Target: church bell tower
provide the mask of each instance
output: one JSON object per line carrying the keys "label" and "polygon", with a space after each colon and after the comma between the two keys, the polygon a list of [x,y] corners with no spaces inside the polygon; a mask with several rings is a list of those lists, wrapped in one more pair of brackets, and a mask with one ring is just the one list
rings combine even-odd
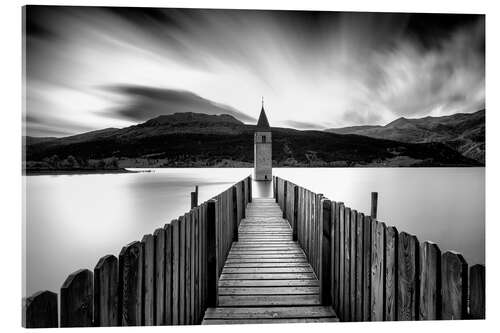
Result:
{"label": "church bell tower", "polygon": [[254,136],[254,166],[255,180],[260,181],[268,181],[272,180],[272,142],[271,129],[265,113],[263,98],[262,101],[262,106],[256,129]]}

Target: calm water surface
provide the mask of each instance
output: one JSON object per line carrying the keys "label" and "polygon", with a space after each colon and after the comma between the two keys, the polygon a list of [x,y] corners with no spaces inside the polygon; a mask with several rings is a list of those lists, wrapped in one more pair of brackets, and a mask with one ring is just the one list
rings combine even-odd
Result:
{"label": "calm water surface", "polygon": [[[123,245],[136,240],[189,210],[191,192],[195,185],[199,185],[199,203],[207,200],[251,173],[252,169],[211,169],[156,169],[146,173],[84,175],[24,176],[25,191],[24,256],[23,260],[25,267],[23,295],[46,289],[57,292],[68,274],[80,268],[93,269],[99,258],[106,254],[118,254]],[[469,264],[484,263],[484,251],[485,191],[484,168],[303,168],[273,169],[275,174],[324,195],[332,200],[342,201],[348,206],[363,212],[370,212],[370,192],[379,191],[379,219],[397,228],[417,235],[420,241],[430,240],[438,243],[442,250],[448,249],[462,252]],[[253,184],[254,196],[271,196],[270,188],[259,184]]]}

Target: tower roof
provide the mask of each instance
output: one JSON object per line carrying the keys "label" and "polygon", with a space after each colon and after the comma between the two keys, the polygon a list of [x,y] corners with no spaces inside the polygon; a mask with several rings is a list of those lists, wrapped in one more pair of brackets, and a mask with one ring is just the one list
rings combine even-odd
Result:
{"label": "tower roof", "polygon": [[270,129],[270,126],[264,109],[263,100],[262,102],[262,106],[259,118],[257,124],[257,128],[262,129]]}

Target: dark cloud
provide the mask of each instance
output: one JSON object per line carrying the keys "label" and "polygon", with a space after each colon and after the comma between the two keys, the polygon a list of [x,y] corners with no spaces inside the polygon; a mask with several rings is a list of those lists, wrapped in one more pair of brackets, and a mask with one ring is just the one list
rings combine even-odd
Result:
{"label": "dark cloud", "polygon": [[139,86],[116,86],[107,89],[123,96],[128,100],[127,104],[110,111],[110,115],[113,117],[123,118],[134,121],[144,121],[162,115],[184,112],[189,112],[211,114],[228,114],[233,116],[241,121],[248,123],[253,123],[257,120],[229,106],[211,101],[191,92],[186,91]]}
{"label": "dark cloud", "polygon": [[386,123],[402,116],[415,117],[474,111],[484,105],[484,15],[294,11],[100,7],[56,6],[27,6],[25,14],[27,100],[27,112],[41,119],[35,126],[53,131],[70,132],[82,128],[122,127],[163,114],[188,111],[214,114],[228,113],[245,122],[252,123],[258,115],[260,95],[264,95],[269,102],[272,121],[300,128],[319,128],[317,124],[339,127],[371,123]]}

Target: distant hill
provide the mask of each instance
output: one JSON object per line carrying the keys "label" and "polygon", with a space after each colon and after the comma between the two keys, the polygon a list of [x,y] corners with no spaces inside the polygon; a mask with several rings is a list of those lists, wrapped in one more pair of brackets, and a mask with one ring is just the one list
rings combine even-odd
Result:
{"label": "distant hill", "polygon": [[328,129],[326,131],[339,134],[353,134],[366,136],[374,138],[393,140],[410,143],[422,143],[437,142],[442,143],[457,151],[466,157],[476,160],[484,165],[485,161],[485,109],[474,113],[460,113],[449,116],[437,117],[429,117],[414,119],[400,118],[384,126],[355,126],[342,128]]}
{"label": "distant hill", "polygon": [[[140,124],[120,129],[110,128],[62,138],[41,139],[27,138],[25,170],[114,168],[123,167],[168,167],[253,166],[253,141],[255,126],[245,124],[230,115],[211,115],[196,113],[177,113],[169,115],[157,117]],[[272,128],[273,138],[273,166],[280,166],[471,166],[481,164],[462,155],[444,144],[434,142],[421,144],[403,143],[397,141],[376,139],[365,136],[330,133],[322,131],[302,131],[286,128]]]}

